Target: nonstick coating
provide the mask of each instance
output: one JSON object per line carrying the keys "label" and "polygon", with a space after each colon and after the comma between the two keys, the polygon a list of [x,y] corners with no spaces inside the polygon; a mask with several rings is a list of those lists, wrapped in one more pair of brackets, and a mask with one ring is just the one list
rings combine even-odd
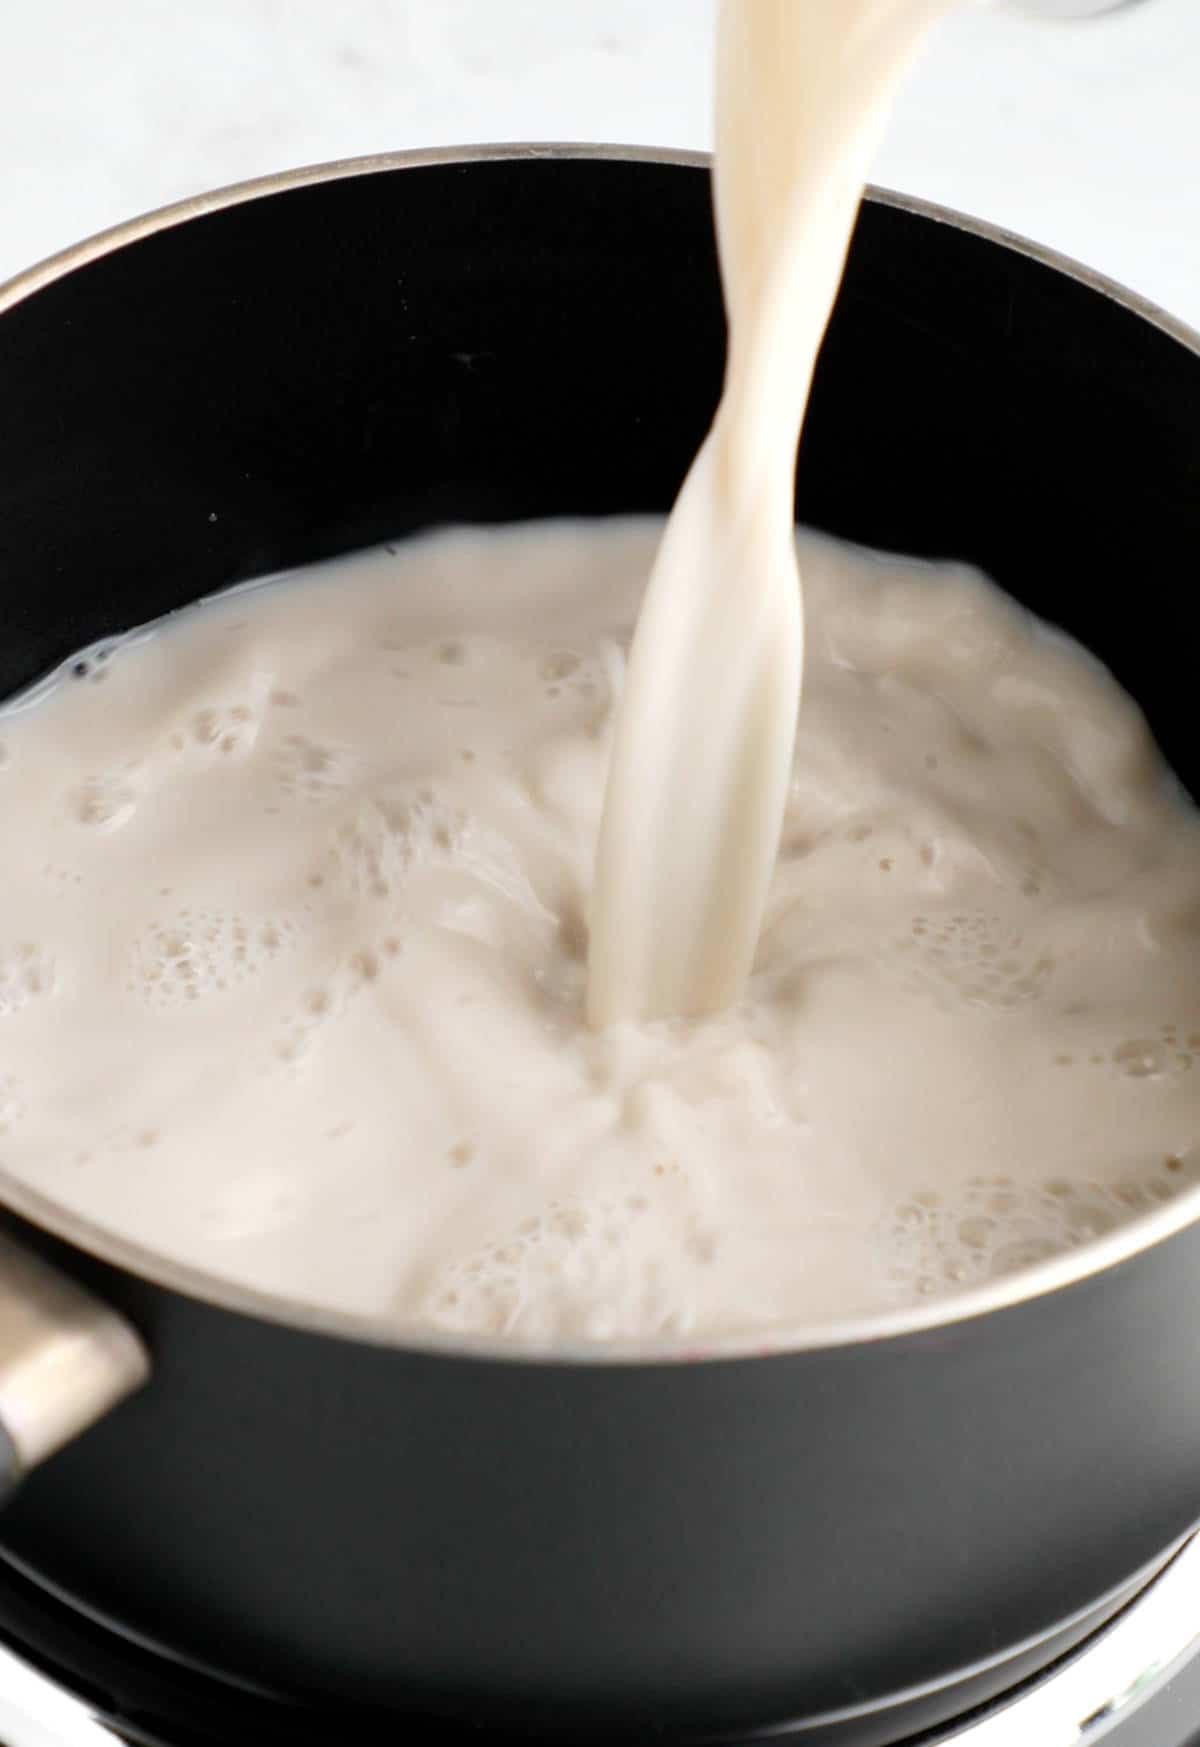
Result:
{"label": "nonstick coating", "polygon": [[[672,1364],[538,1363],[390,1349],[238,1313],[143,1280],[36,1232],[35,1240],[126,1308],[150,1341],[156,1375],[145,1392],[35,1474],[0,1520],[0,1554],[118,1629],[243,1682],[336,1699],[538,1723],[708,1730],[852,1710],[999,1660],[1096,1605],[1200,1519],[1200,1236],[1193,1225],[1118,1266],[1012,1308],[897,1338],[770,1356]],[[713,410],[724,344],[706,173],[696,164],[517,152],[476,161],[377,165],[207,212],[102,253],[0,314],[0,694],[24,684],[74,648],[242,578],[441,522],[666,508]],[[797,484],[803,520],[887,548],[968,559],[1096,649],[1138,697],[1184,781],[1196,781],[1193,582],[1200,543],[1200,358],[1182,341],[1097,288],[957,223],[878,200],[865,209],[818,380]]]}

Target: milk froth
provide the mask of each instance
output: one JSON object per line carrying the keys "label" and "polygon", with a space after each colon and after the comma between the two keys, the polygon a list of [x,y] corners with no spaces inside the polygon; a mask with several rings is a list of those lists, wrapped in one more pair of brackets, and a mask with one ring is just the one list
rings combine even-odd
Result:
{"label": "milk froth", "polygon": [[623,520],[441,533],[226,596],[67,665],[50,686],[0,715],[0,1169],[102,1227],[222,1278],[407,1329],[495,1332],[533,1343],[760,1333],[765,1345],[793,1330],[933,1301],[1088,1242],[1189,1187],[1200,1170],[1200,838],[1137,710],[1095,662],[1033,622],[970,570],[880,557],[809,534],[798,541],[808,603],[805,699],[764,932],[743,1003],[710,1018],[588,1028],[585,989],[592,858],[627,647],[661,524]]}

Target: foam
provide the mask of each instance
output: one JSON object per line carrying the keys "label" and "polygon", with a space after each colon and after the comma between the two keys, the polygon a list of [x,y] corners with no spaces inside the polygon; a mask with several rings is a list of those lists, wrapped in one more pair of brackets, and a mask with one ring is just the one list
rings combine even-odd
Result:
{"label": "foam", "polygon": [[1149,1169],[1112,1183],[1057,1176],[1029,1184],[1013,1176],[972,1177],[948,1196],[926,1187],[891,1210],[881,1236],[886,1249],[888,1279],[924,1297],[1005,1277],[1106,1235],[1138,1213],[1152,1211],[1200,1181],[1200,1158],[1167,1154]]}
{"label": "foam", "polygon": [[184,907],[163,920],[155,920],[137,936],[131,955],[126,987],[151,1006],[165,1008],[225,993],[256,975],[297,941],[298,925],[292,918],[267,916],[254,919],[209,909]]}
{"label": "foam", "polygon": [[20,1081],[13,1074],[0,1074],[0,1135],[7,1133],[12,1126],[19,1121],[24,1113],[25,1105]]}
{"label": "foam", "polygon": [[7,837],[0,869],[0,1165],[102,1227],[231,1280],[400,1325],[500,1334],[517,1343],[753,1333],[767,1347],[792,1327],[923,1304],[1085,1246],[1194,1187],[1200,1174],[1200,840],[1134,709],[1100,669],[961,566],[926,566],[802,536],[809,625],[805,701],[765,929],[744,1001],[710,1019],[588,1029],[584,1016],[591,866],[626,647],[660,525],[622,520],[441,534],[228,595],[104,649],[103,684],[65,669],[0,716]]}
{"label": "foam", "polygon": [[27,940],[8,947],[0,947],[0,1016],[7,1017],[18,1013],[32,1003],[43,1001],[54,994],[57,982],[57,967],[53,952],[37,941]]}

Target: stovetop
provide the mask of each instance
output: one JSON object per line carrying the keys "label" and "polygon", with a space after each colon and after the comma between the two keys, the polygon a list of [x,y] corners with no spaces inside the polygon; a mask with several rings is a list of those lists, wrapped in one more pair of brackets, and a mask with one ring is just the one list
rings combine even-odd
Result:
{"label": "stovetop", "polygon": [[[5,1567],[0,1645],[0,1747],[285,1747],[457,1747],[495,1747],[536,1737],[493,1731],[482,1717],[470,1726],[298,1706],[210,1679],[116,1639]],[[889,1747],[1127,1747],[1200,1747],[1200,1539],[1197,1534],[1138,1596],[1081,1647],[1015,1691],[953,1725],[915,1736],[888,1737]],[[677,1744],[648,1718],[644,1726],[611,1741],[613,1747],[776,1747],[824,1747],[830,1736],[798,1723],[735,1739],[715,1736]],[[556,1737],[537,1736],[543,1747],[555,1747]]]}

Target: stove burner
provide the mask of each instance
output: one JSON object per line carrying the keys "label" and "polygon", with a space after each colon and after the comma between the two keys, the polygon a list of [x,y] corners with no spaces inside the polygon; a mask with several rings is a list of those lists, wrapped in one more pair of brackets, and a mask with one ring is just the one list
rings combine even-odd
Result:
{"label": "stove burner", "polygon": [[[0,1647],[0,1747],[285,1747],[384,1747],[488,1747],[532,1739],[422,1720],[309,1709],[245,1689],[235,1689],[117,1639],[13,1573],[3,1572],[2,1632],[8,1647]],[[1081,1646],[1013,1692],[946,1728],[890,1739],[890,1747],[1099,1747],[1200,1747],[1200,1538],[1197,1533],[1139,1593]],[[795,1725],[743,1738],[741,1747],[827,1747],[830,1731]],[[739,1747],[735,1740],[713,1737],[692,1747]],[[838,1729],[838,1741],[853,1747],[855,1735]],[[642,1747],[647,1731],[632,1737]]]}

